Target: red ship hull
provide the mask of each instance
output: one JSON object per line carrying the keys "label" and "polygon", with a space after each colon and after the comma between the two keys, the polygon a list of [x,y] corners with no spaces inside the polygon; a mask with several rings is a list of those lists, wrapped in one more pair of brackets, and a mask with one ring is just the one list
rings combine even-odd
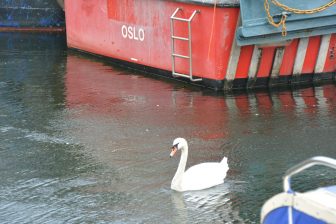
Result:
{"label": "red ship hull", "polygon": [[[79,0],[75,1],[65,0],[67,39],[68,47],[124,61],[132,65],[138,65],[164,72],[165,75],[173,74],[185,74],[192,79],[201,80],[200,84],[209,85],[217,89],[253,88],[304,82],[311,82],[318,79],[334,79],[336,68],[336,34],[331,34],[306,38],[296,39],[283,46],[262,46],[252,45],[240,47],[236,43],[235,39],[236,29],[239,22],[239,7],[229,7],[191,3],[164,0],[127,0],[123,1],[111,0]],[[172,22],[171,18],[177,8],[181,8],[175,15],[180,19],[188,20],[195,13],[190,23],[192,27],[188,30],[187,22],[179,20]],[[189,33],[192,33],[190,47],[187,40]],[[171,36],[180,37],[175,39]],[[176,57],[171,55],[176,53]]]}

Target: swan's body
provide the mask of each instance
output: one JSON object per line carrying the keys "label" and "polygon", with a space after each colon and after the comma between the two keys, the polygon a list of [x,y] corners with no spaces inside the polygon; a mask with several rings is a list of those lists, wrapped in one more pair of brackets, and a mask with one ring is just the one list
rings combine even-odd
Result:
{"label": "swan's body", "polygon": [[173,156],[177,150],[181,150],[181,158],[176,172],[171,184],[171,189],[178,191],[200,190],[212,187],[216,185],[222,184],[229,168],[227,163],[227,159],[225,156],[220,163],[216,162],[203,163],[190,167],[186,172],[185,170],[188,154],[188,146],[186,140],[182,138],[178,138],[174,140],[172,151],[170,156]]}

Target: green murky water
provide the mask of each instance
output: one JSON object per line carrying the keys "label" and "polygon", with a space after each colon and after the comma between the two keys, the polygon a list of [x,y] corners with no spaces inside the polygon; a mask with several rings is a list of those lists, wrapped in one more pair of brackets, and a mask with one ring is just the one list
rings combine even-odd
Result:
{"label": "green murky water", "polygon": [[[0,33],[0,219],[2,223],[259,223],[261,205],[273,195],[282,191],[282,174],[291,166],[312,156],[321,155],[336,158],[336,85],[329,85],[282,92],[240,94],[225,96],[172,81],[139,74],[67,50],[63,34]],[[220,161],[223,156],[228,156],[230,169],[224,184],[207,190],[196,192],[177,193],[170,190],[170,182],[176,170],[179,158],[169,159],[170,147],[175,137],[183,137],[188,140],[190,148],[188,166],[207,161]],[[312,169],[294,179],[294,189],[301,191],[322,185],[336,184],[335,172],[325,169]]]}

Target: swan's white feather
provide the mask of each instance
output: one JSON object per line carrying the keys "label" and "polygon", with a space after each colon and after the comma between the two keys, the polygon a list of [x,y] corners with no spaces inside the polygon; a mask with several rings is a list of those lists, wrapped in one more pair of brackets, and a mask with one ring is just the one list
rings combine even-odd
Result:
{"label": "swan's white feather", "polygon": [[211,162],[207,163],[203,163],[190,167],[183,175],[182,183],[181,184],[183,191],[192,190],[200,190],[212,187],[219,184],[223,183],[226,176],[227,170],[228,172],[228,167],[227,163],[220,163]]}
{"label": "swan's white feather", "polygon": [[215,162],[203,163],[190,167],[186,172],[185,170],[188,154],[188,145],[186,140],[182,138],[176,138],[173,143],[172,153],[169,155],[173,156],[177,150],[177,149],[181,150],[181,155],[180,162],[174,177],[171,184],[171,188],[177,191],[181,191],[200,190],[212,187],[223,183],[227,172],[229,168],[226,157],[223,158],[221,162]]}

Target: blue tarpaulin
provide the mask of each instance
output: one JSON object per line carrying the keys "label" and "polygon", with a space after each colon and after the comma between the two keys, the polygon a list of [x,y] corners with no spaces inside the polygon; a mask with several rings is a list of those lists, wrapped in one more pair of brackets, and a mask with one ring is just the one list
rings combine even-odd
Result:
{"label": "blue tarpaulin", "polygon": [[263,223],[264,224],[287,224],[291,223],[300,224],[325,224],[327,223],[323,221],[315,218],[309,215],[292,208],[291,215],[292,221],[289,221],[289,208],[287,207],[281,207],[271,212],[265,219]]}

